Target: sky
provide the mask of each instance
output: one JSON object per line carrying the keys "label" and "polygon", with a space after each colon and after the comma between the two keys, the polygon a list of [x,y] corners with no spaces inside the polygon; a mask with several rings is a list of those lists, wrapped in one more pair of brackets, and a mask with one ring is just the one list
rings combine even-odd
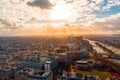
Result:
{"label": "sky", "polygon": [[73,34],[77,35],[82,34],[120,34],[120,0],[0,0],[0,36],[11,36],[30,35],[54,35],[61,34],[65,35],[69,34]]}

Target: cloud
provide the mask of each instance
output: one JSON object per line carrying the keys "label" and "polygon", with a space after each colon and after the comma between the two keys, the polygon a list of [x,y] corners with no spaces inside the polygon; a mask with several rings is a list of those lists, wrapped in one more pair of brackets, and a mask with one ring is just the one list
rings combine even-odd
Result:
{"label": "cloud", "polygon": [[[33,23],[35,20],[36,18],[36,20],[41,21],[45,21],[45,19],[48,23],[51,17],[51,13],[53,9],[50,8],[54,7],[53,3],[54,4],[56,5],[56,6],[60,4],[62,1],[66,3],[65,4],[67,8],[70,13],[70,15],[68,21],[71,22],[75,22],[79,24],[84,23],[88,23],[96,19],[97,16],[100,16],[107,17],[103,15],[107,15],[108,16],[112,14],[113,12],[115,13],[117,12],[112,10],[112,13],[111,10],[109,11],[109,15],[108,15],[107,11],[106,13],[103,13],[103,11],[107,10],[111,9],[109,8],[116,5],[119,5],[120,1],[116,0],[1,0],[0,3],[1,11],[0,18],[5,19],[6,19],[17,24],[17,23],[19,24],[23,24],[28,21],[34,17],[35,18],[33,21],[32,19]],[[49,9],[51,10],[42,10],[44,9]],[[34,7],[40,7],[38,8],[32,8]],[[96,13],[96,11],[97,9],[98,13]],[[22,18],[22,20],[20,20],[18,19]],[[31,6],[33,7],[30,7]],[[39,9],[40,8],[42,9]]]}
{"label": "cloud", "polygon": [[[52,31],[50,30],[49,30],[51,27],[43,28],[42,25],[53,24],[58,25],[56,26],[63,24],[63,23],[78,24],[81,26],[80,24],[84,24],[87,26],[79,27],[74,25],[70,25],[70,27],[66,27],[62,28],[62,26],[59,26],[60,28],[58,31],[57,28],[52,27],[53,32],[54,31],[63,32],[61,31],[68,33],[74,31],[78,32],[78,34],[80,30],[82,33],[82,29],[84,29],[83,32],[86,30],[86,33],[88,28],[87,25],[87,23],[92,22],[91,26],[91,30],[92,29],[96,31],[106,32],[109,31],[113,32],[120,31],[120,19],[118,14],[116,13],[120,13],[119,11],[119,7],[116,8],[115,6],[119,6],[120,4],[120,0],[4,0],[0,0],[0,21],[0,29],[4,30],[7,29],[11,30],[11,33],[13,29],[14,30],[21,29],[25,27],[25,29],[28,27],[26,26],[34,26],[30,29],[33,30],[35,26],[39,27],[38,34],[40,30],[46,31],[50,32]],[[60,4],[62,4],[62,2],[65,3],[66,7],[70,10],[70,15],[68,20],[64,21],[63,21],[57,20],[59,21],[53,20],[51,18],[51,13],[54,9],[55,8],[51,9],[51,8]],[[114,15],[113,17],[109,15]],[[22,24],[24,27],[20,26]],[[34,8],[34,7],[38,7],[39,8]],[[107,17],[109,18],[104,18]],[[37,31],[36,29],[35,32]],[[55,3],[53,2],[55,1]],[[44,9],[46,10],[43,10]],[[49,9],[51,10],[48,10]],[[83,28],[84,27],[86,28]]]}
{"label": "cloud", "polygon": [[120,1],[118,0],[104,0],[104,4],[101,6],[101,10],[104,11],[109,11],[109,9],[115,6],[119,6],[120,5]]}
{"label": "cloud", "polygon": [[67,4],[68,3],[73,3],[73,0],[65,0]]}
{"label": "cloud", "polygon": [[24,27],[21,25],[17,25],[14,23],[10,23],[10,22],[6,20],[0,19],[0,26],[1,24],[0,30],[5,29],[13,30],[22,29]]}
{"label": "cloud", "polygon": [[120,13],[119,13],[115,15],[113,15],[107,18],[99,19],[93,22],[92,23],[91,25],[93,29],[98,30],[105,32],[108,32],[106,31],[115,33],[116,31],[120,31]]}
{"label": "cloud", "polygon": [[27,35],[28,34],[32,33],[32,35],[68,35],[72,34],[77,35],[84,34],[88,34],[92,32],[92,31],[89,27],[82,25],[78,24],[80,25],[75,24],[77,25],[73,24],[68,24],[70,23],[66,24],[60,25],[56,27],[56,26],[50,24],[46,25],[39,27],[41,26],[37,27],[34,26],[34,29],[33,26],[30,27],[25,30],[24,33],[25,31]]}
{"label": "cloud", "polygon": [[34,0],[33,2],[29,2],[31,1],[27,2],[27,5],[36,7],[40,7],[42,9],[51,9],[53,6],[52,2],[51,4],[49,0]]}

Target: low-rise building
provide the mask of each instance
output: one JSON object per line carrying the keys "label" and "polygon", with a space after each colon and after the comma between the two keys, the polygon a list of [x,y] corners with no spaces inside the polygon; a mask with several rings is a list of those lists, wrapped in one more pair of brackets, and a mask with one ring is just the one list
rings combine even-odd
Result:
{"label": "low-rise building", "polygon": [[79,60],[81,61],[76,61],[76,66],[78,69],[87,70],[91,70],[94,66],[94,61],[90,60],[84,60],[86,61],[83,60]]}
{"label": "low-rise building", "polygon": [[16,73],[15,80],[53,80],[53,73],[50,71],[45,71],[37,69],[31,68],[25,68],[20,70]]}

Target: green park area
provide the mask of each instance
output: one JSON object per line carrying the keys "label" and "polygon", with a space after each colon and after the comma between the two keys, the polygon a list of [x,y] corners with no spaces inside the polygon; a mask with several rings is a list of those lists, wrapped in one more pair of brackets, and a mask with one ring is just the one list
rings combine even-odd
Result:
{"label": "green park area", "polygon": [[109,77],[111,77],[111,74],[108,72],[95,70],[87,71],[77,70],[75,71],[79,74],[89,75],[93,75],[98,76],[104,80]]}

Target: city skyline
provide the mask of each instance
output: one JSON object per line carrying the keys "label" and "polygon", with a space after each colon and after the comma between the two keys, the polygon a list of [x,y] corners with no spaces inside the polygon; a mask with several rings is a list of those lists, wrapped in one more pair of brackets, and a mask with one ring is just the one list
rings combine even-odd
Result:
{"label": "city skyline", "polygon": [[76,35],[83,34],[120,34],[120,26],[119,28],[120,22],[120,1],[118,0],[0,0],[0,36],[13,36],[32,35],[53,35],[55,34],[62,35],[60,34],[65,35],[72,34],[72,33]]}

